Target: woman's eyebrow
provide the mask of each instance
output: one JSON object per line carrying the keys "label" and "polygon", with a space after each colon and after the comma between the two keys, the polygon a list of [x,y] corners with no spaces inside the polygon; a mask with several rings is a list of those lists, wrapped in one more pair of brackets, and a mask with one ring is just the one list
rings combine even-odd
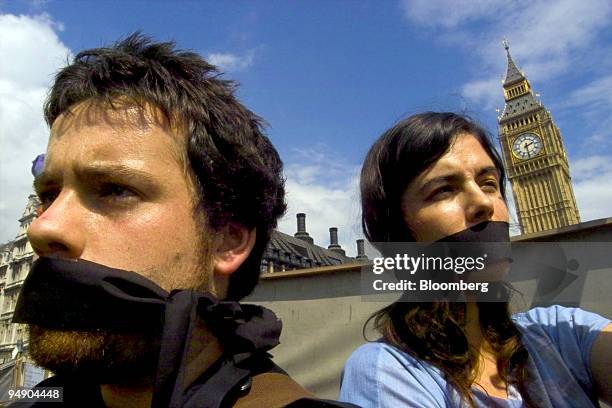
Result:
{"label": "woman's eyebrow", "polygon": [[434,185],[445,183],[454,182],[461,179],[463,177],[458,173],[452,173],[444,175],[435,177],[427,181],[420,187],[419,191],[424,192],[430,188]]}
{"label": "woman's eyebrow", "polygon": [[[459,172],[455,173],[451,173],[435,177],[431,179],[426,181],[419,189],[419,191],[424,192],[430,188],[434,185],[446,183],[450,183],[455,182],[463,178],[462,174]],[[489,174],[494,174],[498,179],[500,175],[499,170],[494,166],[487,166],[477,170],[476,179]]]}
{"label": "woman's eyebrow", "polygon": [[491,174],[495,174],[499,179],[500,173],[497,167],[493,166],[488,166],[479,170],[477,174],[477,177],[481,177],[485,175]]}

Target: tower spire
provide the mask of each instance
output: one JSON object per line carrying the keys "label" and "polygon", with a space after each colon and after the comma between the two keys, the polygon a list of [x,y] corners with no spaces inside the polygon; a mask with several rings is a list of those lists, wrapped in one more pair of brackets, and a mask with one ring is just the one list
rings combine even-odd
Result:
{"label": "tower spire", "polygon": [[507,72],[503,87],[505,102],[503,113],[498,116],[499,132],[505,167],[512,186],[519,222],[523,233],[529,233],[567,226],[581,222],[572,187],[569,166],[560,131],[554,122],[550,113],[534,95],[529,82],[523,73],[519,71],[510,54],[508,41],[504,39],[502,43],[507,54]]}
{"label": "tower spire", "polygon": [[526,79],[517,67],[513,60],[509,51],[509,43],[505,38],[502,43],[507,53],[507,59],[508,61],[506,77],[504,81],[504,86],[517,82],[522,81]]}

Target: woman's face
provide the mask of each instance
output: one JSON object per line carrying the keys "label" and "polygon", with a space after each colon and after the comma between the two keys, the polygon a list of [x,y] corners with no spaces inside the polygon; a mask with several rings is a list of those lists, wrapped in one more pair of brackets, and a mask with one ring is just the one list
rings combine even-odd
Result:
{"label": "woman's face", "polygon": [[460,134],[455,139],[448,151],[436,162],[413,180],[402,195],[401,206],[404,219],[409,229],[417,241],[435,241],[468,228],[483,221],[508,221],[508,211],[500,190],[499,174],[492,160],[475,137],[470,134]]}

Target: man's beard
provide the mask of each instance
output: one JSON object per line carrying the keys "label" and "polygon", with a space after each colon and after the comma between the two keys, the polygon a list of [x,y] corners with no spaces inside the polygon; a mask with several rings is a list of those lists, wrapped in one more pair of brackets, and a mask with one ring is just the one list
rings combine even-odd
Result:
{"label": "man's beard", "polygon": [[[78,330],[52,329],[29,324],[29,348],[32,359],[40,366],[62,375],[77,375],[99,384],[153,384],[160,352],[161,332],[141,332],[121,333],[106,329],[90,330]],[[211,289],[212,285],[213,256],[211,250],[211,243],[204,238],[199,244],[199,259],[196,264],[200,270],[187,271],[192,278],[182,283],[197,291],[206,291]],[[170,263],[146,272],[153,282],[164,276],[170,276],[180,268]]]}
{"label": "man's beard", "polygon": [[108,330],[88,331],[78,331],[58,330],[43,328],[31,324],[29,329],[30,341],[30,355],[37,364],[59,374],[69,375],[78,373],[80,377],[89,379],[101,384],[133,383],[152,382],[158,360],[160,345],[160,334],[122,333],[112,333]]}

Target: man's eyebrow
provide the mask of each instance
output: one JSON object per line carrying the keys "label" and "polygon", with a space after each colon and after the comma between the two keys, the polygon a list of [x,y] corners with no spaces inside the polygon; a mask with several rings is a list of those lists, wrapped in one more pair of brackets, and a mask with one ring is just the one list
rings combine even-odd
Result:
{"label": "man's eyebrow", "polygon": [[119,163],[88,163],[88,164],[75,168],[75,173],[78,179],[88,180],[100,178],[105,179],[112,179],[117,178],[140,181],[150,183],[154,183],[154,177],[149,173],[145,171]]}
{"label": "man's eyebrow", "polygon": [[[120,180],[133,181],[146,184],[150,186],[156,185],[155,178],[149,173],[145,171],[119,163],[90,163],[75,169],[75,173],[78,180],[85,181],[90,181],[98,179],[107,180]],[[47,186],[61,184],[61,177],[47,171],[43,171],[39,176],[34,179],[33,185],[36,192],[40,192]]]}
{"label": "man's eyebrow", "polygon": [[33,185],[34,191],[38,193],[43,190],[45,186],[57,184],[58,177],[50,172],[43,170],[38,176],[34,178]]}

